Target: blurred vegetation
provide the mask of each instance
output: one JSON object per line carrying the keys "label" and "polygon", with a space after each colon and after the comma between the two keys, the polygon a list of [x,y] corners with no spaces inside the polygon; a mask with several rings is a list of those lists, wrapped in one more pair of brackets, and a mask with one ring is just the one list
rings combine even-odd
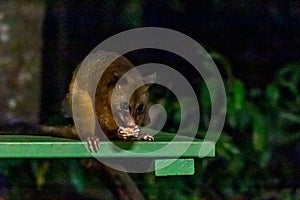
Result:
{"label": "blurred vegetation", "polygon": [[[227,94],[227,116],[224,130],[217,144],[216,158],[210,159],[196,160],[196,172],[195,176],[173,177],[155,177],[153,173],[141,174],[131,174],[147,199],[280,199],[299,199],[300,193],[300,77],[300,61],[296,59],[300,47],[288,40],[288,53],[284,50],[274,52],[278,44],[285,44],[276,30],[281,30],[280,26],[285,28],[282,33],[285,38],[295,38],[299,36],[287,31],[297,29],[291,23],[299,21],[299,9],[296,1],[288,1],[293,9],[288,13],[283,1],[265,3],[240,1],[226,2],[215,0],[210,3],[200,3],[203,11],[197,16],[198,1],[193,1],[189,4],[179,0],[165,1],[160,8],[158,1],[147,1],[131,0],[124,3],[124,9],[119,13],[121,21],[125,28],[130,28],[145,25],[159,25],[176,29],[176,24],[183,24],[181,30],[196,38],[204,38],[207,46],[210,46],[210,53],[223,75]],[[40,27],[44,5],[38,1],[2,1],[0,9],[0,71],[1,119],[6,115],[5,119],[12,119],[16,116],[30,120],[37,120],[38,92],[39,86],[37,82],[40,71],[38,67],[40,63]],[[16,199],[40,199],[57,195],[64,199],[75,194],[77,199],[114,199],[105,183],[83,169],[78,160],[69,159],[49,160],[0,160],[0,196],[9,193]],[[168,119],[163,131],[176,132],[180,119],[180,110],[175,97],[169,91],[162,94],[161,89],[153,88],[152,101],[162,104],[168,112]],[[198,137],[202,138],[210,120],[210,98],[206,87],[202,82],[193,87],[199,98],[201,113],[201,119]],[[243,33],[237,27],[246,19],[250,24]],[[273,27],[274,34],[257,34],[269,26]],[[263,28],[258,30],[252,25],[263,19],[261,23]],[[272,60],[277,55],[292,55],[291,57]],[[160,13],[167,8],[171,11],[163,18]],[[190,16],[200,19],[192,22],[186,19]],[[268,47],[272,53],[273,57],[266,53]],[[247,36],[243,40],[237,37],[244,34]],[[256,9],[266,11],[263,13],[255,13]],[[190,23],[198,23],[196,28]],[[116,11],[109,10],[113,16]],[[142,6],[148,6],[146,12]],[[267,6],[265,10],[258,6]],[[24,13],[17,17],[15,13]],[[202,35],[197,29],[203,29]],[[232,23],[227,20],[234,19]]]}
{"label": "blurred vegetation", "polygon": [[[231,70],[231,65],[225,57],[216,52],[210,52],[213,58],[227,73],[225,82],[227,94],[227,117],[224,129],[217,144],[216,158],[209,160],[198,160],[196,173],[195,177],[174,178],[173,183],[181,183],[169,186],[169,178],[156,178],[160,186],[166,189],[154,190],[148,190],[154,200],[159,196],[165,195],[166,199],[170,197],[177,199],[221,199],[250,199],[299,199],[300,189],[299,163],[300,127],[300,92],[300,62],[294,62],[282,67],[276,74],[274,79],[265,89],[257,88],[246,88],[243,81],[233,76]],[[199,96],[201,115],[201,122],[198,137],[202,137],[208,126],[210,117],[210,99],[207,88],[205,85],[199,87]],[[174,116],[181,116],[176,99],[172,98],[162,98],[159,102]],[[180,117],[173,117],[167,121],[172,126],[167,126],[165,131],[174,132],[174,124],[180,124]],[[153,195],[154,191],[158,194]],[[156,187],[155,183],[152,187]]]}

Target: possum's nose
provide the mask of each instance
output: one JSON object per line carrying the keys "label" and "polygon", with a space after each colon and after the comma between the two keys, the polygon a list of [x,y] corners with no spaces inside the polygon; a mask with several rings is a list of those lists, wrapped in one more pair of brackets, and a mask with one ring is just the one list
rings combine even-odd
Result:
{"label": "possum's nose", "polygon": [[119,120],[119,126],[130,127],[135,127],[136,125],[134,118],[129,114],[131,113],[122,113],[118,116]]}
{"label": "possum's nose", "polygon": [[136,124],[133,118],[131,116],[126,122],[126,126],[128,127],[132,127],[136,126]]}

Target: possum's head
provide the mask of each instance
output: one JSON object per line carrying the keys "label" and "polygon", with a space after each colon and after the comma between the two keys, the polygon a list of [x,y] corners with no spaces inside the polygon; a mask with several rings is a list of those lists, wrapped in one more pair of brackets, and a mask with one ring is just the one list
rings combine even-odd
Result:
{"label": "possum's head", "polygon": [[142,126],[144,122],[146,115],[149,102],[149,94],[148,90],[151,84],[148,83],[154,83],[156,76],[155,74],[145,77],[128,76],[128,78],[121,79],[115,86],[113,92],[111,96],[111,107],[115,120],[119,126],[126,127],[132,127],[136,125]]}

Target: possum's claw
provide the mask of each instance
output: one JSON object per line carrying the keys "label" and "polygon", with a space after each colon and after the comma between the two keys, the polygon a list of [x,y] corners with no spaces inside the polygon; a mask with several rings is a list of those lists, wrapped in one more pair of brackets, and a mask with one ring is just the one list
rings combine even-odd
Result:
{"label": "possum's claw", "polygon": [[119,137],[122,139],[126,139],[125,140],[130,136],[130,132],[129,134],[127,130],[125,127],[119,127],[118,132],[117,130],[118,136]]}
{"label": "possum's claw", "polygon": [[148,134],[143,134],[145,135],[141,135],[139,138],[140,140],[149,141],[154,141],[154,137],[153,136]]}
{"label": "possum's claw", "polygon": [[89,153],[97,153],[99,151],[100,147],[100,140],[99,138],[95,136],[90,136],[92,137],[87,137],[86,139],[89,151],[91,152]]}
{"label": "possum's claw", "polygon": [[141,128],[139,126],[135,126],[132,132],[132,137],[137,138],[138,138],[141,132]]}

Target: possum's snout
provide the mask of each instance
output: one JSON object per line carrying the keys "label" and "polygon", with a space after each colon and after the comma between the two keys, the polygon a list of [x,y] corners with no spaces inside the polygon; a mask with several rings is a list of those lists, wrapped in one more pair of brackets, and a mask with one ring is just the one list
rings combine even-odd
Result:
{"label": "possum's snout", "polygon": [[136,126],[135,120],[134,119],[130,114],[129,112],[119,112],[115,114],[116,119],[115,119],[118,125],[118,126],[127,127],[132,127]]}

